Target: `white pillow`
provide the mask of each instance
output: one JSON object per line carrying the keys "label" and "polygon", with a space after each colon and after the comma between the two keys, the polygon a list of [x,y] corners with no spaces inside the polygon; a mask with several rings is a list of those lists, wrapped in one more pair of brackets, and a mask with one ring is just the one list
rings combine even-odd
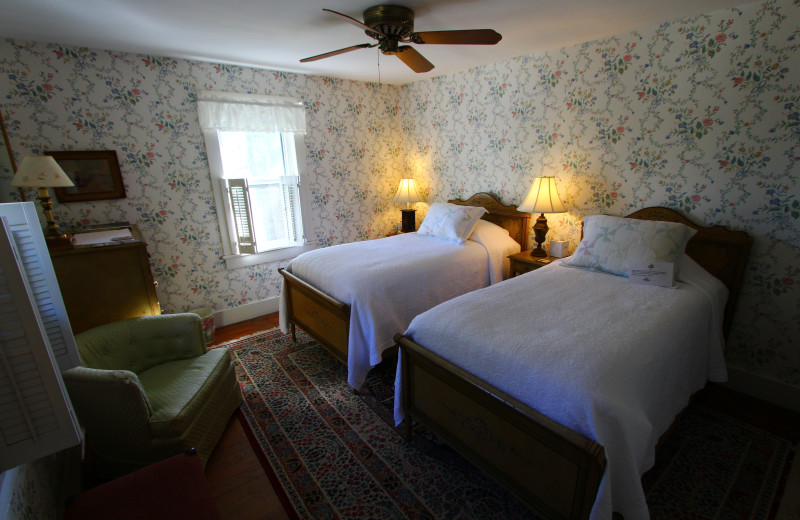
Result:
{"label": "white pillow", "polygon": [[486,209],[481,207],[463,206],[454,204],[437,202],[431,205],[426,216],[417,233],[424,236],[430,236],[458,244],[463,245],[474,229],[481,216],[485,213]]}
{"label": "white pillow", "polygon": [[564,261],[568,265],[600,270],[628,277],[630,269],[629,261],[660,262],[671,262],[676,264],[681,257],[690,238],[695,234],[696,230],[679,223],[642,220],[600,215],[584,217],[583,238],[574,254]]}
{"label": "white pillow", "polygon": [[486,242],[499,239],[510,236],[510,234],[508,230],[504,228],[486,220],[479,219],[476,223],[472,233],[468,238],[485,245]]}

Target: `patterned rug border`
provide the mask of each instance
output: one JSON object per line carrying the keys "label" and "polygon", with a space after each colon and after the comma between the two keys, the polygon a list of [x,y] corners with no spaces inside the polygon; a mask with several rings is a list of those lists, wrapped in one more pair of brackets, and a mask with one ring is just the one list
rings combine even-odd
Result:
{"label": "patterned rug border", "polygon": [[[786,487],[794,462],[796,452],[800,446],[794,444],[791,440],[753,424],[698,403],[691,404],[695,410],[699,409],[713,417],[717,417],[726,422],[730,423],[741,430],[746,431],[769,438],[776,442],[774,457],[775,462],[782,462],[782,466],[773,465],[768,475],[764,476],[765,482],[771,482],[774,489],[771,499],[763,494],[759,503],[755,505],[752,513],[757,517],[767,520],[778,520],[777,516]],[[658,458],[656,464],[642,476],[644,480],[652,472],[665,471],[658,465]],[[651,490],[646,486],[645,490],[648,494]],[[764,503],[764,499],[768,499],[768,503]]]}
{"label": "patterned rug border", "polygon": [[[798,459],[797,456],[800,445],[792,444],[787,455],[784,468],[779,482],[770,512],[768,517],[770,520],[784,518],[777,515],[780,513],[786,515],[789,510],[783,510],[783,500],[787,497],[786,492],[794,469],[795,463]],[[794,513],[794,519],[800,519],[800,507]],[[796,483],[800,486],[800,480]]]}
{"label": "patterned rug border", "polygon": [[275,472],[265,454],[260,446],[252,425],[250,424],[245,411],[246,403],[243,401],[236,413],[238,419],[244,431],[249,443],[259,462],[266,474],[271,484],[273,489],[289,519],[292,520],[302,520],[292,504],[291,500],[282,485],[278,476]]}

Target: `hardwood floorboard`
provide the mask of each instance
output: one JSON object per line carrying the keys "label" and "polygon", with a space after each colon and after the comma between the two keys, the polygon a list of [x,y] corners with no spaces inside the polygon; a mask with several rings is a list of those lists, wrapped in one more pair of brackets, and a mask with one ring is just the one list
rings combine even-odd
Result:
{"label": "hardwood floorboard", "polygon": [[[229,423],[221,440],[209,459],[206,469],[206,475],[211,493],[223,520],[247,519],[252,520],[284,520],[289,518],[249,441],[238,419],[235,415]],[[698,403],[788,439],[796,444],[800,441],[800,414],[770,404],[734,391],[717,384],[709,384],[705,389],[699,392],[695,398]],[[214,345],[249,335],[278,326],[278,314],[276,313],[220,328],[216,331]],[[800,490],[786,489],[783,496],[790,496]]]}
{"label": "hardwood floorboard", "polygon": [[214,341],[208,345],[213,346],[258,332],[278,327],[279,321],[277,312],[223,327],[217,329],[215,333]]}

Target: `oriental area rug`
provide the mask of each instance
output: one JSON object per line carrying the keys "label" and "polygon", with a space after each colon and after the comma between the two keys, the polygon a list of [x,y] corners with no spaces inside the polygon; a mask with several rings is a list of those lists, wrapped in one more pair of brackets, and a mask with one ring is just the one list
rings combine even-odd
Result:
{"label": "oriental area rug", "polygon": [[[417,427],[410,443],[393,427],[392,408],[394,365],[387,361],[372,370],[364,389],[356,395],[347,384],[346,366],[299,330],[297,343],[276,329],[221,345],[231,351],[244,399],[241,411],[255,449],[291,518],[307,519],[514,519],[537,518],[530,510],[433,435]],[[772,519],[793,456],[791,442],[693,403],[659,448],[656,465],[642,478],[652,519]]]}

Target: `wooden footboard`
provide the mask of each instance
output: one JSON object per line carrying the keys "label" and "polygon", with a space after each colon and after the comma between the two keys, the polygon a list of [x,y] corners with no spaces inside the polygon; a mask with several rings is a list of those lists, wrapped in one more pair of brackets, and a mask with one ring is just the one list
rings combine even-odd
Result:
{"label": "wooden footboard", "polygon": [[284,277],[287,293],[287,317],[292,329],[293,340],[295,340],[295,325],[299,326],[336,356],[346,363],[348,352],[348,346],[350,315],[350,307],[318,289],[296,276],[281,268],[278,272]]}
{"label": "wooden footboard", "polygon": [[540,515],[553,519],[584,519],[589,517],[606,464],[605,452],[602,446],[552,420],[535,410],[480,380],[400,334],[394,337],[402,350],[403,394],[407,422],[412,416],[433,431],[487,474],[494,478]]}

